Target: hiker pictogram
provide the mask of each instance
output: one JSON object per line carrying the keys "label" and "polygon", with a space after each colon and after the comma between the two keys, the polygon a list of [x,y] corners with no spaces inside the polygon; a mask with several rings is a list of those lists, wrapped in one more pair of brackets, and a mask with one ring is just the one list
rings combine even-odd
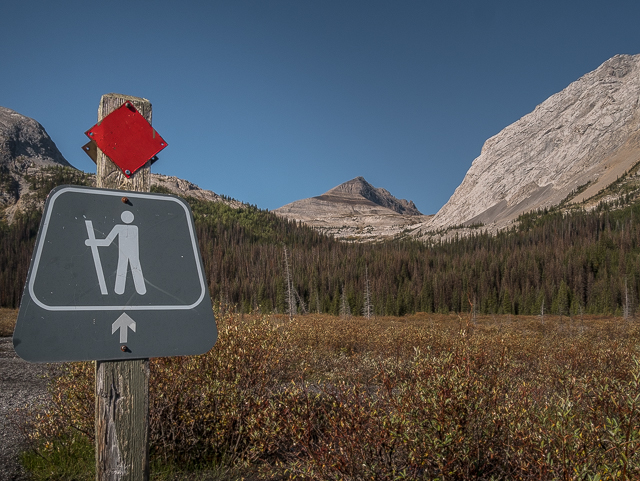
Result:
{"label": "hiker pictogram", "polygon": [[138,227],[132,223],[134,219],[134,214],[127,210],[120,215],[124,224],[116,224],[108,235],[103,239],[95,239],[92,220],[85,220],[88,236],[84,243],[91,248],[100,288],[102,295],[108,295],[107,288],[98,248],[108,246],[117,238],[119,252],[114,292],[120,295],[124,294],[127,276],[130,268],[136,292],[141,295],[146,294],[146,288],[139,255],[139,240]]}

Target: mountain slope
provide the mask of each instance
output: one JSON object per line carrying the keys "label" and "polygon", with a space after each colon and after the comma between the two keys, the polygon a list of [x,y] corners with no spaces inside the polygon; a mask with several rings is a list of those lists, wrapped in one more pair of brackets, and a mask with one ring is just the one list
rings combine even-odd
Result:
{"label": "mountain slope", "polygon": [[362,177],[357,177],[329,190],[322,195],[296,201],[274,210],[277,215],[293,220],[304,222],[322,232],[338,238],[349,238],[361,240],[373,240],[397,236],[408,229],[428,220],[429,216],[422,215],[411,200],[398,199],[384,189],[374,187]]}
{"label": "mountain slope", "polygon": [[463,181],[448,201],[424,228],[431,230],[461,224],[485,223],[500,227],[506,225],[520,214],[527,211],[557,205],[573,191],[588,183],[588,187],[574,200],[580,201],[593,195],[614,181],[640,160],[640,115],[638,111],[640,95],[640,56],[617,55],[542,103],[533,111],[485,142],[479,157],[474,160]]}
{"label": "mountain slope", "polygon": [[18,210],[24,210],[30,206],[33,200],[27,195],[31,190],[28,178],[44,169],[52,167],[71,167],[44,129],[38,122],[5,107],[0,107],[0,208],[5,208],[4,214],[10,221]]}
{"label": "mountain slope", "polygon": [[11,167],[19,170],[27,167],[25,161],[29,160],[29,166],[51,166],[56,165],[69,167],[70,165],[62,155],[43,127],[36,121],[5,107],[0,107],[0,165]]}

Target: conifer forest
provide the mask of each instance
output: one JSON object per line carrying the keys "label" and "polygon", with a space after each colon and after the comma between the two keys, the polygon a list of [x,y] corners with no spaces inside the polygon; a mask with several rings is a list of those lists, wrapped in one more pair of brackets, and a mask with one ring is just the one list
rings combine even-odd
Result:
{"label": "conifer forest", "polygon": [[[334,240],[298,223],[287,221],[254,206],[234,209],[220,203],[207,202],[189,198],[193,213],[211,295],[214,301],[242,312],[285,313],[293,308],[286,295],[295,293],[294,310],[341,315],[346,311],[359,316],[368,309],[371,314],[400,316],[417,312],[476,312],[484,314],[543,315],[608,314],[631,315],[640,296],[640,204],[614,205],[603,203],[590,212],[578,211],[568,214],[554,209],[522,215],[516,228],[493,235],[478,227],[473,235],[444,242],[426,243],[403,239],[376,243],[353,243]],[[0,223],[0,305],[15,309],[19,304],[41,215],[39,211],[32,209],[17,215],[13,223]],[[47,192],[53,185],[33,185]],[[71,180],[62,176],[58,182]]]}

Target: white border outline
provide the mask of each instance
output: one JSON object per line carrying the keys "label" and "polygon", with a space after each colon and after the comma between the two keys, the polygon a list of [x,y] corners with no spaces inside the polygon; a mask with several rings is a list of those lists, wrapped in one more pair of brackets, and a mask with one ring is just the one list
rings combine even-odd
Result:
{"label": "white border outline", "polygon": [[[149,194],[136,192],[109,190],[93,188],[63,187],[48,199],[46,215],[43,222],[43,232],[40,233],[39,240],[29,281],[29,293],[33,301],[40,307],[48,311],[140,311],[189,310],[194,308],[201,303],[204,298],[206,291],[203,274],[201,268],[200,255],[195,236],[195,232],[189,208],[181,199],[167,195]],[[38,299],[34,291],[34,285],[37,274],[42,251],[55,201],[60,195],[67,192],[89,193],[93,195],[124,196],[147,199],[172,201],[179,204],[184,210],[188,226],[201,288],[201,293],[197,301],[189,305],[152,305],[148,306],[138,305],[130,306],[126,305],[122,306],[49,306]]]}

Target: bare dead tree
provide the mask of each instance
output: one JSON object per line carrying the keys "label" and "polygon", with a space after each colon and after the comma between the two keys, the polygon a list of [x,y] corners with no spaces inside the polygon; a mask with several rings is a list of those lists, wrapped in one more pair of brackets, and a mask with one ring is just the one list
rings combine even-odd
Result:
{"label": "bare dead tree", "polygon": [[368,274],[368,269],[369,268],[365,267],[365,287],[364,298],[363,315],[367,320],[371,319],[373,312],[373,307],[371,301],[370,287],[369,283]]}
{"label": "bare dead tree", "polygon": [[351,310],[349,305],[347,301],[346,290],[344,285],[343,284],[341,299],[340,314],[341,318],[345,319],[350,317],[351,315]]}
{"label": "bare dead tree", "polygon": [[314,300],[316,312],[318,314],[322,313],[321,312],[321,305],[319,295],[317,287],[314,291]]}
{"label": "bare dead tree", "polygon": [[228,293],[228,287],[225,282],[221,288],[220,290],[220,294],[219,305],[222,312],[229,312],[231,309]]}
{"label": "bare dead tree", "polygon": [[625,321],[630,321],[632,316],[633,310],[632,305],[632,301],[629,294],[628,283],[626,278],[625,281],[625,303],[623,309],[623,316]]}
{"label": "bare dead tree", "polygon": [[295,288],[293,288],[293,291],[294,293],[301,310],[302,310],[303,314],[308,314],[308,310],[307,310],[305,302],[304,302]]}
{"label": "bare dead tree", "polygon": [[471,320],[474,327],[478,326],[477,325],[477,302],[475,294],[473,300],[471,300],[471,298],[468,294],[468,301],[470,305],[471,313]]}
{"label": "bare dead tree", "polygon": [[286,283],[286,290],[285,294],[286,298],[287,313],[289,314],[289,318],[291,319],[297,314],[296,309],[296,303],[292,285],[290,269],[289,265],[288,252],[286,246],[283,246],[284,250],[285,269]]}

